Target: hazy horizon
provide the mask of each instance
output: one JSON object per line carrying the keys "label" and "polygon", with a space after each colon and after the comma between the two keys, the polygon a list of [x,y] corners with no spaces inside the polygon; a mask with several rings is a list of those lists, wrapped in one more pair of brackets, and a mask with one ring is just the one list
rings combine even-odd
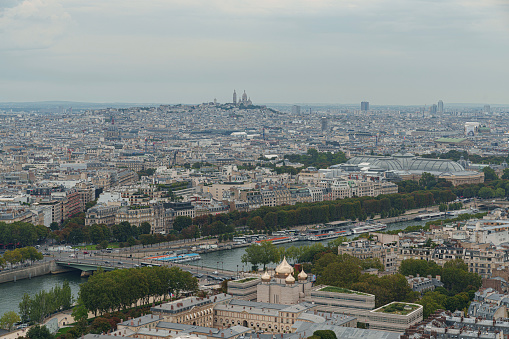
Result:
{"label": "hazy horizon", "polygon": [[447,102],[507,105],[509,45],[509,2],[502,0],[418,0],[343,0],[260,0],[255,2],[246,0],[155,0],[148,2],[61,0],[5,0],[0,5],[0,74],[0,102],[72,101],[77,102],[166,102],[198,103],[211,101],[230,102],[234,88],[239,96],[245,90],[255,104],[264,103],[358,103],[364,100],[374,105],[429,105],[441,100]]}

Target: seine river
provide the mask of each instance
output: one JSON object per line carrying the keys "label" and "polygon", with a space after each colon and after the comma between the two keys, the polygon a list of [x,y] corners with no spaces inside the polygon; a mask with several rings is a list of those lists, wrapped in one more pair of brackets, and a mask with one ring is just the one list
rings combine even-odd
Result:
{"label": "seine river", "polygon": [[[28,293],[30,295],[34,295],[41,290],[49,290],[57,284],[62,284],[63,280],[68,280],[74,296],[76,297],[78,293],[80,284],[86,280],[86,278],[81,278],[79,272],[66,273],[55,275],[46,275],[30,279],[26,279],[15,282],[0,284],[0,316],[4,313],[11,310],[18,312],[18,305],[24,293]],[[222,269],[229,270],[235,272],[238,270],[247,269],[241,261],[241,257],[245,252],[245,248],[239,248],[235,249],[201,254],[202,259],[198,261],[193,262],[193,265],[207,267],[221,270]],[[424,225],[426,221],[408,221],[389,224],[387,230],[393,230],[402,229],[412,225]],[[298,242],[288,243],[277,245],[282,247],[299,246],[309,246],[317,242],[299,241]],[[320,243],[326,244],[328,239]]]}

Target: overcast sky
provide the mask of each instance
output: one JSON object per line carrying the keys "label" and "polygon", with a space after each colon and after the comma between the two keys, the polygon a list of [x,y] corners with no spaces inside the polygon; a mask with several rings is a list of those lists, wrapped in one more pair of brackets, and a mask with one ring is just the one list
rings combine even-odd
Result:
{"label": "overcast sky", "polygon": [[374,104],[431,104],[441,99],[446,102],[509,104],[509,0],[167,0],[0,0],[0,102],[58,100],[100,102],[132,102],[199,103],[217,98],[219,102],[231,101],[232,90],[246,91],[254,103],[354,103],[367,100]]}

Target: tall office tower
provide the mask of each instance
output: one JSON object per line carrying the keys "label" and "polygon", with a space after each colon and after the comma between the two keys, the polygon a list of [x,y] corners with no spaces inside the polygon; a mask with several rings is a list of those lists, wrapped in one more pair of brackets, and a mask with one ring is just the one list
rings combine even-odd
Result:
{"label": "tall office tower", "polygon": [[328,121],[327,117],[322,117],[321,120],[321,131],[324,132],[328,130]]}
{"label": "tall office tower", "polygon": [[235,90],[234,89],[233,96],[233,104],[236,105],[237,103],[237,95]]}
{"label": "tall office tower", "polygon": [[431,105],[429,109],[429,113],[432,114],[432,115],[437,113],[437,106],[438,105],[434,104],[432,105]]}
{"label": "tall office tower", "polygon": [[362,102],[361,103],[361,111],[368,111],[369,109],[369,102],[365,101],[364,101]]}
{"label": "tall office tower", "polygon": [[297,115],[301,114],[300,113],[300,111],[301,107],[297,105],[293,105],[292,108],[292,114]]}
{"label": "tall office tower", "polygon": [[484,105],[484,107],[483,112],[487,113],[491,113],[491,110],[490,105]]}
{"label": "tall office tower", "polygon": [[444,114],[444,105],[442,100],[439,100],[438,103],[438,113],[442,114],[443,112]]}

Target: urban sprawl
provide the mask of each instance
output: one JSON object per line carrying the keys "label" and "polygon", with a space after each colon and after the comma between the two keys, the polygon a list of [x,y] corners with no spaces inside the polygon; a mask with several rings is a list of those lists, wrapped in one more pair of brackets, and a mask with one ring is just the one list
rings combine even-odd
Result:
{"label": "urban sprawl", "polygon": [[[77,270],[86,278],[76,298],[67,293],[68,286],[20,299],[19,314],[7,311],[0,319],[0,337],[16,338],[44,333],[60,338],[110,339],[116,336],[146,339],[281,338],[289,339],[380,338],[505,338],[509,333],[509,201],[509,130],[508,107],[446,105],[442,101],[426,106],[372,106],[369,102],[342,106],[256,105],[246,93],[235,92],[230,103],[209,102],[195,105],[89,109],[5,108],[0,111],[0,282],[16,281],[43,274]],[[229,251],[245,247],[244,268],[200,267],[200,255],[212,251]],[[408,228],[391,226],[406,220]],[[50,307],[44,298],[60,300]],[[296,246],[300,240],[312,244]],[[277,245],[296,242],[287,248]]]}

